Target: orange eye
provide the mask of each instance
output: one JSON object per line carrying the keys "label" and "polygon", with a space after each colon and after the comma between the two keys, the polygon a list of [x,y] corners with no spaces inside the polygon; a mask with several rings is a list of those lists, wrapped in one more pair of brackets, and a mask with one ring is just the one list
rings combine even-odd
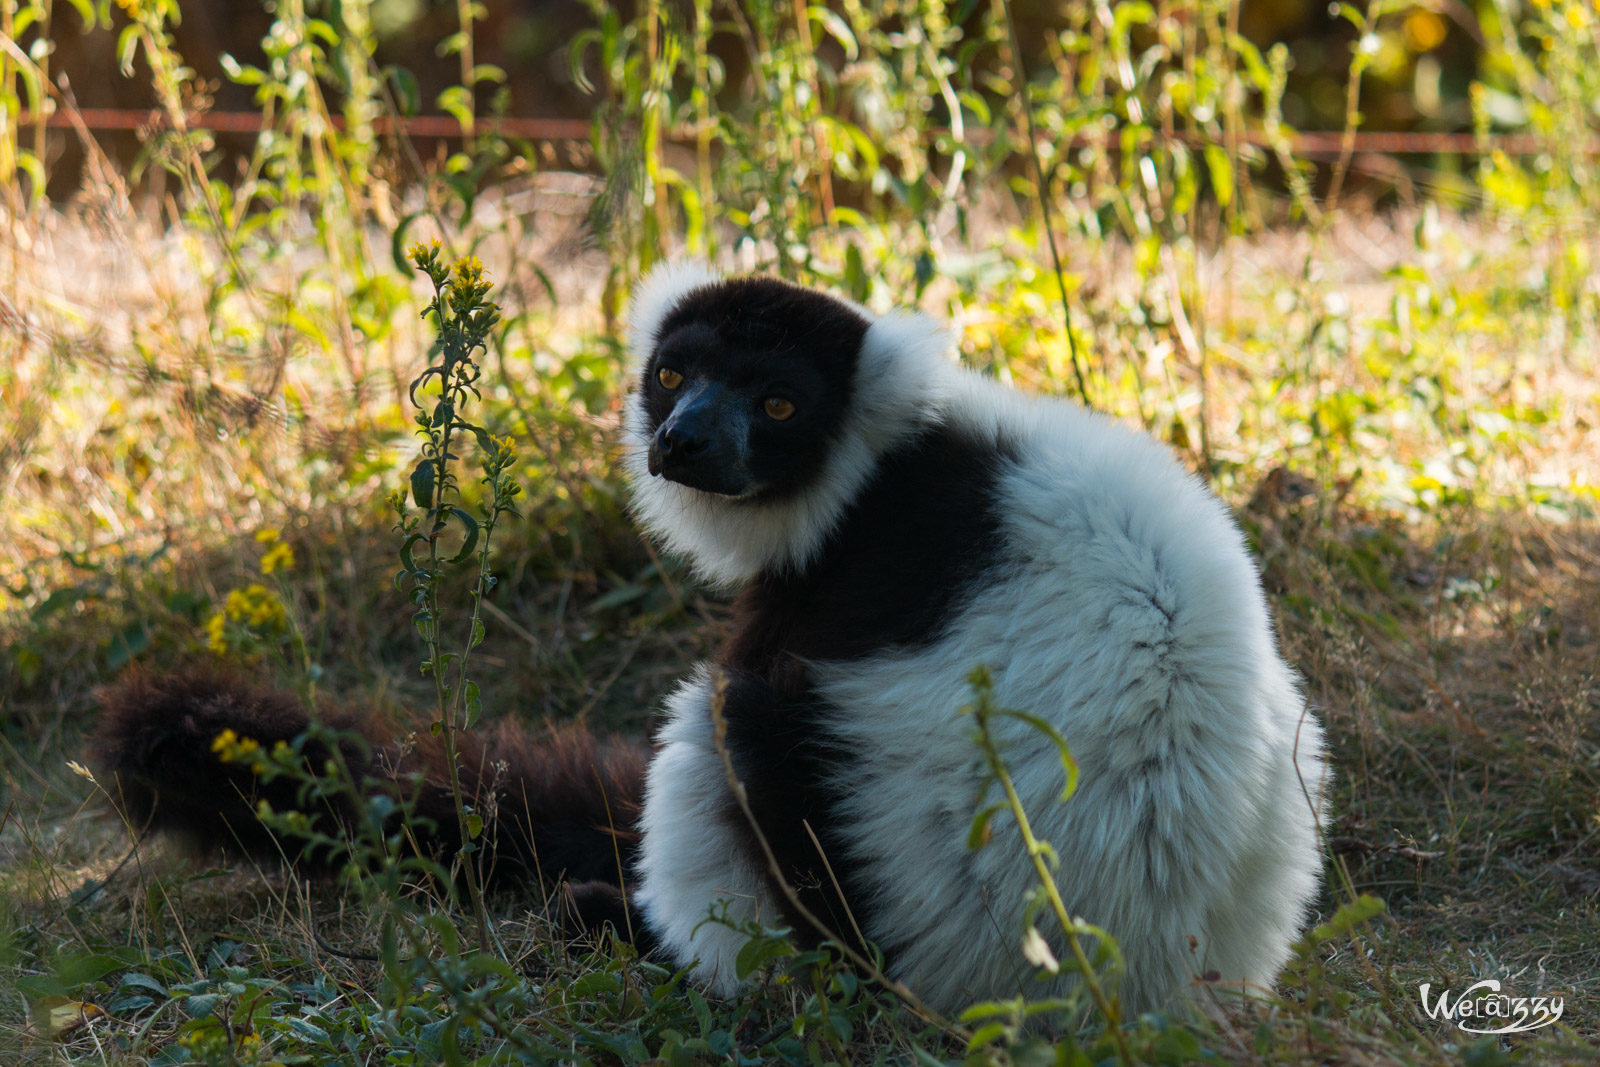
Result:
{"label": "orange eye", "polygon": [[795,405],[791,401],[778,397],[769,397],[764,402],[764,411],[771,418],[777,421],[783,421],[789,419],[796,411]]}
{"label": "orange eye", "polygon": [[682,374],[666,366],[662,366],[657,373],[657,380],[667,390],[675,390],[682,384],[684,379]]}

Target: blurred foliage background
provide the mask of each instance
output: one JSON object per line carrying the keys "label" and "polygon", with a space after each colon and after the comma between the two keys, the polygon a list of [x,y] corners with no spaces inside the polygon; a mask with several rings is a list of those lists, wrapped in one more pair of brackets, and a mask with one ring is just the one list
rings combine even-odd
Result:
{"label": "blurred foliage background", "polygon": [[[1323,0],[1243,0],[1228,12],[1230,27],[1264,53],[1274,44],[1286,45],[1288,61],[1282,108],[1284,121],[1296,130],[1341,130],[1348,114],[1351,55],[1362,54],[1366,67],[1360,102],[1361,127],[1371,131],[1472,131],[1472,84],[1481,82],[1491,123],[1511,129],[1528,121],[1516,81],[1518,52],[1538,30],[1517,27],[1517,5],[1501,0],[1434,0],[1420,4],[1380,0],[1354,5],[1360,19]],[[612,16],[630,23],[644,5],[588,0],[476,0],[475,60],[502,73],[476,103],[479,114],[571,119],[592,117],[596,103],[569,63],[572,40]],[[347,11],[362,9],[380,66],[408,73],[403,94],[409,109],[436,112],[438,95],[460,84],[460,62],[447,43],[461,30],[460,7],[454,0],[375,0],[371,4],[310,4],[312,12],[336,26]],[[253,89],[230,78],[230,63],[261,67],[275,17],[272,6],[216,0],[184,0],[171,28],[176,49],[194,69],[196,100],[226,113],[254,109]],[[69,78],[81,108],[155,108],[161,105],[145,62],[136,62],[130,74],[120,73],[115,34],[94,30],[62,0],[37,6],[57,11],[17,37],[26,48],[47,31],[55,49],[50,69]],[[1081,22],[1090,5],[1064,0],[1017,0],[1009,5],[1028,70],[1045,71],[1061,59],[1053,31]],[[704,44],[723,72],[721,94],[744,93],[751,60],[734,19],[717,8],[718,27]],[[51,191],[70,196],[81,176],[82,148],[68,130],[51,135]],[[921,5],[891,1],[871,5],[887,32],[915,26],[926,14]],[[971,0],[942,12],[971,38],[980,35],[991,5]],[[139,139],[132,131],[100,133],[101,144],[127,162],[138,155]],[[844,47],[831,37],[817,41],[820,66],[848,78]],[[1455,175],[1462,167],[1458,154],[1407,153],[1407,162]],[[1151,5],[1159,16],[1198,21],[1202,9],[1168,3]],[[218,142],[234,153],[249,152],[249,135],[223,133]],[[127,11],[108,8],[115,28],[126,25]],[[691,0],[680,0],[676,18],[693,16]],[[1132,39],[1135,54],[1151,41],[1149,33]],[[566,159],[567,164],[593,164],[581,152]],[[7,0],[9,9],[30,7]]]}

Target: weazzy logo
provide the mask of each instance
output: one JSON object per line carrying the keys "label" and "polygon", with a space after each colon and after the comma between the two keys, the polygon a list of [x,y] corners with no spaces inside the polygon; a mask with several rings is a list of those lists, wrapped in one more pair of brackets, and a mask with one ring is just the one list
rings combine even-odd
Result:
{"label": "weazzy logo", "polygon": [[1430,1003],[1431,983],[1421,983],[1419,990],[1423,1011],[1432,1019],[1453,1020],[1460,1030],[1474,1034],[1499,1035],[1529,1031],[1552,1024],[1561,1018],[1564,1007],[1563,998],[1558,996],[1512,996],[1502,992],[1502,984],[1497,978],[1477,981],[1454,999],[1450,990],[1441,990]]}

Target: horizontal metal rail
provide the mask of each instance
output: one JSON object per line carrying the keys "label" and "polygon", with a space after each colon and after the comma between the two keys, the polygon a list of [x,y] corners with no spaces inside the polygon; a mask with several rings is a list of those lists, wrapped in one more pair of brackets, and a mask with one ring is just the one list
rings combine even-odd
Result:
{"label": "horizontal metal rail", "polygon": [[[1491,134],[1484,138],[1469,132],[1417,131],[1356,131],[1299,131],[1285,134],[1290,154],[1306,157],[1334,157],[1344,153],[1473,155],[1488,150],[1514,155],[1535,155],[1551,150],[1549,139],[1529,133]],[[173,127],[168,115],[160,110],[82,108],[70,113],[57,110],[46,116],[47,127],[83,127],[93,131],[130,131]],[[588,141],[593,127],[588,120],[563,118],[487,117],[478,120],[478,132],[492,131],[505,136],[547,141]],[[460,123],[452,116],[425,115],[374,118],[372,128],[381,133],[397,132],[405,136],[452,139],[464,136]],[[242,111],[206,111],[185,114],[187,129],[220,133],[255,134],[264,127],[261,113]],[[1270,148],[1273,140],[1258,130],[1236,134],[1235,143]],[[1229,139],[1173,132],[1172,138],[1203,144],[1226,144]],[[36,119],[25,111],[18,119],[18,127],[32,126]],[[1585,154],[1600,155],[1600,139],[1586,145]],[[330,116],[336,128],[344,128],[343,116]],[[1093,143],[1082,135],[1072,142],[1079,146]],[[682,134],[674,140],[693,141],[692,134]],[[1115,130],[1106,137],[1114,143]],[[987,138],[973,137],[975,143]]]}
{"label": "horizontal metal rail", "polygon": [[[130,131],[151,128],[171,128],[173,124],[165,111],[157,110],[98,108],[80,108],[70,113],[57,110],[45,117],[49,127],[82,127],[94,131]],[[537,140],[589,140],[591,127],[590,121],[577,119],[521,118],[486,118],[479,121],[480,129],[492,129],[506,135]],[[373,129],[386,133],[396,130],[405,135],[421,137],[456,138],[463,136],[460,123],[452,116],[427,115],[392,118],[383,115],[373,120]],[[258,134],[265,125],[262,113],[245,111],[186,112],[184,119],[186,128],[208,132]],[[25,128],[35,122],[31,113],[24,112],[18,119],[18,126]],[[345,128],[343,116],[333,115],[332,120],[336,128]]]}

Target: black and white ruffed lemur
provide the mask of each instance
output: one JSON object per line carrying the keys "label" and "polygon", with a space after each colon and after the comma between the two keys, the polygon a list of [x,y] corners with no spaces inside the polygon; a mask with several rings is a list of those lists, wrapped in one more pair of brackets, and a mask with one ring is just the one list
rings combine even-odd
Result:
{"label": "black and white ruffed lemur", "polygon": [[[953,1013],[974,1000],[1044,993],[1019,951],[1032,872],[1010,820],[997,818],[989,846],[970,851],[965,840],[986,775],[962,708],[974,666],[989,668],[996,702],[1043,716],[1065,737],[1080,768],[1080,789],[1062,804],[1060,756],[1048,738],[1009,718],[994,726],[1035,832],[1063,857],[1057,884],[1069,910],[1118,936],[1127,967],[1121,993],[1132,1010],[1178,1005],[1198,974],[1261,987],[1273,981],[1319,882],[1317,831],[1324,781],[1321,732],[1278,651],[1256,568],[1227,509],[1154,440],[1065,401],[1025,396],[957,366],[948,333],[922,313],[873,314],[855,304],[766,277],[723,278],[694,263],[658,269],[635,293],[629,337],[637,385],[626,407],[627,464],[640,525],[710,582],[737,592],[727,643],[669,694],[652,748],[571,731],[532,734],[507,721],[465,739],[460,765],[479,810],[495,813],[489,868],[499,886],[565,880],[580,916],[609,920],[719,994],[734,990],[742,920],[794,927],[801,938],[817,936],[779,889],[729,785],[713,736],[712,691],[720,683],[731,759],[758,825],[804,905],[837,932],[858,929],[884,952],[888,971],[933,1007]],[[95,746],[99,767],[113,775],[130,825],[216,849],[294,856],[254,819],[256,799],[292,808],[295,787],[217,760],[211,742],[224,728],[268,744],[302,732],[307,714],[293,699],[217,676],[137,677],[109,690]],[[419,810],[437,829],[441,851],[456,846],[437,744],[425,735],[409,750],[364,715],[332,715],[330,725],[363,730],[371,742],[344,752],[356,771],[384,779],[426,771]],[[301,857],[307,869],[337,867],[338,857]]]}

